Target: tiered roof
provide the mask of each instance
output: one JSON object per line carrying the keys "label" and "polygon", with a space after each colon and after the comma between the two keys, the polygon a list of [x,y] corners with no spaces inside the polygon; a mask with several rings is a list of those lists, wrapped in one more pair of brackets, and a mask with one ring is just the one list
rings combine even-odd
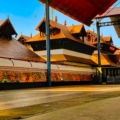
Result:
{"label": "tiered roof", "polygon": [[[58,29],[58,33],[53,35],[52,33],[52,29],[50,32],[50,38],[51,40],[55,40],[63,38],[68,38],[68,39],[76,41],[84,44],[80,38],[79,39],[79,40],[72,35],[75,34],[79,34],[81,37],[81,35],[86,36],[86,32],[83,24],[78,25],[66,26],[58,23],[58,22],[51,20],[50,21],[50,28],[53,29]],[[45,34],[42,35],[39,33],[33,37],[27,40],[26,42],[42,41],[45,41],[46,40],[45,31],[45,24],[46,18],[43,18],[43,19],[36,28],[36,30],[40,31],[41,32]],[[91,46],[92,46],[87,40],[86,42],[87,44]]]}
{"label": "tiered roof", "polygon": [[[71,40],[79,42],[83,44],[90,45],[88,46],[96,47],[97,41],[97,34],[93,31],[87,30],[87,33],[86,31],[83,24],[77,25],[68,26],[57,23],[57,21],[54,21],[50,20],[50,40],[56,40],[64,38],[67,38]],[[31,42],[44,41],[46,40],[45,29],[45,23],[46,19],[44,17],[43,19],[36,28],[36,30],[40,31],[40,33],[39,33],[33,37],[27,40],[26,42],[31,43]],[[102,34],[100,37],[100,42],[105,44],[102,45],[103,52],[107,53],[106,54],[110,52],[109,50],[112,50],[111,53],[112,56],[112,52],[116,51],[117,48],[113,45],[113,41],[111,36],[104,37]],[[85,64],[87,60],[88,65],[89,64],[93,64],[94,66],[95,62],[97,65],[97,61],[95,61],[97,57],[97,55],[93,53],[91,57],[92,63],[90,60],[84,59],[84,60],[81,58],[75,58],[76,61],[78,59],[79,62],[83,62],[83,60]],[[114,65],[114,61],[113,63],[112,60],[108,57],[106,56],[108,55],[102,55],[101,53],[101,59],[103,59],[102,61],[102,65]],[[70,61],[68,60],[73,60],[72,56],[65,56],[63,55],[65,62],[66,60]],[[79,39],[78,39],[74,36],[77,35],[80,37],[84,37],[84,43],[81,38]],[[88,40],[88,33],[92,35],[92,36],[91,40]],[[53,34],[52,32],[53,29],[57,29],[57,33]],[[109,51],[104,51],[104,50],[108,50]],[[53,55],[52,58],[50,59],[53,59]],[[58,56],[60,57],[59,54]],[[57,62],[56,59],[55,61]]]}
{"label": "tiered roof", "polygon": [[[55,39],[68,38],[68,39],[77,41],[78,40],[74,38],[70,33],[67,28],[66,26],[65,28],[65,26],[54,21],[50,20],[50,26],[53,30],[53,28],[56,28],[60,31],[56,34],[52,35],[50,35],[50,39],[52,40]],[[33,37],[32,38],[28,40],[28,42],[37,41],[47,40],[46,39],[46,38],[45,34],[43,36],[38,33],[38,34]],[[45,33],[45,25],[46,18],[43,18],[43,19],[37,27],[36,30],[40,31],[44,33]]]}
{"label": "tiered roof", "polygon": [[[15,59],[19,60],[34,61],[44,61],[39,57],[41,56],[39,56],[27,48],[23,45],[21,44],[16,40],[12,38],[13,33],[14,34],[18,35],[17,34],[10,20],[8,19],[4,20],[0,20],[0,29],[1,33],[0,38],[0,58]],[[8,32],[9,30],[9,34],[10,38],[8,38]]]}

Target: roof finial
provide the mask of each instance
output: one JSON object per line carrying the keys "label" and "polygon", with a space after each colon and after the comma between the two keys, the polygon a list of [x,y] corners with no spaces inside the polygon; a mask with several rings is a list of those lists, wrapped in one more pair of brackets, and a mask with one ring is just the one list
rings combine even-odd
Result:
{"label": "roof finial", "polygon": [[93,32],[95,32],[94,29],[93,27]]}
{"label": "roof finial", "polygon": [[58,20],[57,16],[55,16],[55,22],[59,21]]}
{"label": "roof finial", "polygon": [[32,32],[30,35],[31,39],[32,37]]}
{"label": "roof finial", "polygon": [[67,26],[66,19],[64,22],[64,26]]}
{"label": "roof finial", "polygon": [[22,31],[21,34],[22,36]]}

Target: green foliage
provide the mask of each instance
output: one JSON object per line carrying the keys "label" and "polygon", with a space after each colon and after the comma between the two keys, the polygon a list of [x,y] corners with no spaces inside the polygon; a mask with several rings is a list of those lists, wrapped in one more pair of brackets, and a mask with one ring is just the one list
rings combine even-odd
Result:
{"label": "green foliage", "polygon": [[2,82],[3,83],[9,83],[12,82],[7,79],[3,79]]}

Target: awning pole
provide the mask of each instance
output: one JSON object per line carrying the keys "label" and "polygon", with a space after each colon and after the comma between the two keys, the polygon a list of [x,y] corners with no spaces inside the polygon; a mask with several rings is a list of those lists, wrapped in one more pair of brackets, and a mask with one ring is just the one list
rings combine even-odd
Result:
{"label": "awning pole", "polygon": [[[101,50],[100,41],[100,30],[99,21],[96,22],[97,34],[97,42],[98,56],[98,68],[101,68],[101,60],[100,55],[101,51],[100,48]],[[99,78],[98,83],[100,83],[101,85],[102,81],[102,73],[101,75],[100,71],[98,71],[98,78],[99,76],[98,80]]]}
{"label": "awning pole", "polygon": [[46,44],[47,58],[47,87],[51,87],[51,67],[50,54],[50,38],[49,25],[49,0],[46,0]]}

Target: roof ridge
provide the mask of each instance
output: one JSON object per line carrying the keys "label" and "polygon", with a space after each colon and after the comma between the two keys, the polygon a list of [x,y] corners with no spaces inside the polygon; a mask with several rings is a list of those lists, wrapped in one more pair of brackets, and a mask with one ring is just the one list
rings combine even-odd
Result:
{"label": "roof ridge", "polygon": [[66,27],[78,26],[82,26],[80,25],[84,26],[84,24],[82,23],[77,25],[71,25]]}
{"label": "roof ridge", "polygon": [[31,38],[27,40],[28,42],[35,37],[39,35],[39,33],[38,33]]}

